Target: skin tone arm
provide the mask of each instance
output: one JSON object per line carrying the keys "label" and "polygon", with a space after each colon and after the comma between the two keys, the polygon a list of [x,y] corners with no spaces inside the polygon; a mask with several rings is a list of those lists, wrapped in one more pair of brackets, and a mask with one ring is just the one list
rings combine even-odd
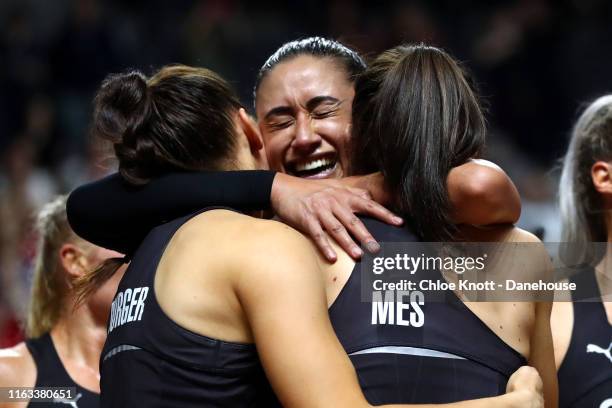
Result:
{"label": "skin tone arm", "polygon": [[[452,169],[448,176],[447,183],[450,202],[454,209],[453,218],[456,224],[477,225],[512,224],[519,220],[521,209],[520,197],[516,188],[510,179],[500,167],[488,161],[477,159]],[[383,177],[379,172],[371,175],[347,177],[341,183],[366,190],[380,203],[387,204],[391,203],[391,196],[385,191]]]}
{"label": "skin tone arm", "polygon": [[[370,407],[361,390],[352,364],[335,335],[328,316],[324,277],[321,271],[323,261],[319,258],[309,241],[289,228],[280,224],[270,223],[264,228],[246,228],[241,231],[249,231],[232,250],[245,255],[231,258],[228,272],[235,292],[245,312],[263,364],[274,390],[285,407]],[[538,407],[538,398],[519,393],[511,393],[497,397],[437,406],[470,408],[487,407]],[[423,405],[397,405],[397,407],[420,407]],[[281,243],[282,248],[271,243]]]}
{"label": "skin tone arm", "polygon": [[[36,380],[36,367],[32,358],[24,343],[20,343],[14,347],[7,349],[0,350],[0,387],[34,387]],[[28,406],[28,402],[15,402],[11,403],[0,400],[0,408],[20,408]]]}
{"label": "skin tone arm", "polygon": [[327,260],[335,262],[336,255],[323,229],[348,253],[357,259],[361,254],[361,250],[348,233],[372,252],[380,248],[354,213],[368,215],[394,225],[401,225],[402,220],[371,199],[367,191],[338,184],[330,185],[320,181],[308,181],[280,173],[264,172],[203,172],[199,173],[172,173],[152,181],[145,186],[136,188],[127,186],[117,174],[79,187],[70,194],[67,205],[68,218],[73,229],[81,237],[94,244],[128,254],[134,251],[151,229],[171,219],[188,214],[206,206],[222,205],[245,210],[265,210],[269,205],[283,221],[311,237]]}
{"label": "skin tone arm", "polygon": [[552,306],[550,302],[537,302],[535,308],[535,329],[531,338],[531,342],[530,346],[531,350],[529,364],[538,370],[542,378],[545,407],[550,408],[558,407],[558,386],[552,337],[550,323],[551,310]]}
{"label": "skin tone arm", "polygon": [[[534,323],[530,339],[529,347],[530,351],[528,363],[538,370],[543,382],[544,399],[546,408],[558,408],[558,385],[551,326],[552,297],[549,301],[540,301],[534,302]],[[553,268],[549,255],[541,241],[533,235],[521,230],[517,242],[526,242],[535,249],[532,254],[534,258],[527,261],[529,278],[523,280],[534,280],[539,277],[545,281],[550,281],[553,274]]]}

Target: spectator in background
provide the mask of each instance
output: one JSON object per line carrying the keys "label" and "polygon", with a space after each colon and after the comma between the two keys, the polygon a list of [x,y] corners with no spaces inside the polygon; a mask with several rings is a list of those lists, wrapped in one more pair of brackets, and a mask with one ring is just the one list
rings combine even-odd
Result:
{"label": "spectator in background", "polygon": [[[28,313],[26,330],[27,340],[9,349],[0,350],[0,386],[45,387],[76,387],[74,398],[78,399],[80,408],[99,407],[99,363],[100,353],[106,337],[106,326],[111,301],[123,273],[118,274],[85,300],[77,303],[76,296],[71,290],[76,280],[105,259],[119,254],[95,246],[77,237],[68,224],[65,211],[66,197],[60,196],[43,207],[39,214],[37,227],[39,235],[35,269]],[[8,407],[0,402],[0,407]]]}

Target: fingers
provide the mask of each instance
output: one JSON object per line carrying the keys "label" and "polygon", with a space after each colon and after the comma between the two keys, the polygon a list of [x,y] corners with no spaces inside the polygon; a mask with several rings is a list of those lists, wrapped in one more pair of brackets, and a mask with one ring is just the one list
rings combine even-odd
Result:
{"label": "fingers", "polygon": [[349,205],[352,212],[370,216],[392,225],[402,225],[403,221],[402,219],[394,214],[383,206],[374,201],[355,196],[354,196],[349,200]]}
{"label": "fingers", "polygon": [[[321,204],[317,205],[317,215],[319,220],[327,233],[342,247],[344,251],[351,255],[353,258],[358,259],[363,255],[363,252],[350,236],[345,227],[349,224],[336,216],[336,211],[340,206],[336,201],[328,200],[323,207]],[[344,219],[348,221],[345,217]]]}
{"label": "fingers", "polygon": [[328,261],[334,263],[337,259],[337,255],[323,231],[321,222],[320,221],[320,215],[317,216],[310,211],[306,211],[304,223],[306,226],[306,232],[315,243],[318,248]]}
{"label": "fingers", "polygon": [[543,383],[541,378],[538,372],[534,367],[528,366],[522,366],[511,376],[508,382],[507,389],[508,391],[512,391],[518,389],[531,389],[536,391],[541,392],[543,388]]}
{"label": "fingers", "polygon": [[369,232],[361,220],[350,210],[336,203],[333,209],[334,214],[339,221],[347,228],[349,233],[357,239],[360,243],[366,247],[369,252],[374,253],[380,251],[380,246]]}

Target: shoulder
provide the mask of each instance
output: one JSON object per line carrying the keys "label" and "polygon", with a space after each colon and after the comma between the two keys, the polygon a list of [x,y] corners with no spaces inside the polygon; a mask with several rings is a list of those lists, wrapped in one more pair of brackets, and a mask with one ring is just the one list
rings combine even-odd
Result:
{"label": "shoulder", "polygon": [[520,228],[514,227],[508,232],[508,241],[513,242],[529,243],[542,244],[542,241],[536,236],[534,234]]}
{"label": "shoulder", "polygon": [[193,243],[199,240],[207,241],[209,248],[223,249],[224,247],[245,258],[268,256],[276,255],[280,256],[294,251],[298,254],[308,253],[310,255],[317,254],[314,246],[309,239],[296,230],[278,221],[255,218],[244,214],[228,210],[211,210],[196,216],[183,226],[177,234],[181,238],[186,238]]}
{"label": "shoulder", "polygon": [[501,225],[483,226],[478,226],[464,225],[460,227],[463,237],[469,241],[478,242],[491,242],[530,243],[541,243],[540,239],[533,234],[529,232],[514,226],[506,224]]}
{"label": "shoulder", "polygon": [[461,191],[466,194],[473,194],[478,195],[508,184],[509,179],[505,172],[498,166],[492,162],[480,159],[473,159],[462,165],[452,168],[449,177],[457,182],[463,187]]}
{"label": "shoulder", "polygon": [[280,222],[256,218],[229,210],[210,210],[196,216],[183,225],[172,239],[169,249],[172,259],[188,259],[191,265],[197,265],[208,270],[222,271],[225,278],[234,280],[246,276],[250,277],[274,273],[279,269],[295,268],[302,265],[310,269],[319,268],[324,262],[312,242],[296,230]]}
{"label": "shoulder", "polygon": [[4,387],[9,386],[34,386],[36,379],[36,365],[31,355],[24,342],[13,347],[4,349],[0,349],[0,386]]}

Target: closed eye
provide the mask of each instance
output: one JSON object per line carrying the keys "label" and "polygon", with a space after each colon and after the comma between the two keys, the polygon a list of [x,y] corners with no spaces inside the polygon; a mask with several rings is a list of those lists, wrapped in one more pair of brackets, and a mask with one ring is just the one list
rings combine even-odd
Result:
{"label": "closed eye", "polygon": [[293,119],[278,119],[280,120],[268,121],[266,124],[267,127],[273,130],[278,130],[286,128],[292,125],[294,121]]}
{"label": "closed eye", "polygon": [[337,113],[338,109],[328,109],[328,110],[313,112],[311,116],[316,119],[322,119],[333,116],[333,115]]}
{"label": "closed eye", "polygon": [[321,119],[329,117],[335,115],[338,111],[343,102],[339,100],[335,99],[323,99],[311,112],[311,116],[316,119]]}

